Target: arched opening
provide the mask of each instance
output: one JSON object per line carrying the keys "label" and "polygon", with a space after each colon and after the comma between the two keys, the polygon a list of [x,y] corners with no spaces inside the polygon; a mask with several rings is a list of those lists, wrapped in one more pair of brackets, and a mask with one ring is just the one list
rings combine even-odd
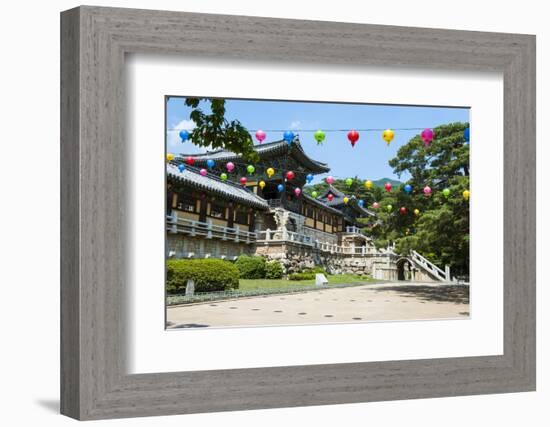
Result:
{"label": "arched opening", "polygon": [[411,270],[412,266],[409,260],[405,258],[402,258],[397,261],[397,279],[400,281],[410,281],[412,277]]}

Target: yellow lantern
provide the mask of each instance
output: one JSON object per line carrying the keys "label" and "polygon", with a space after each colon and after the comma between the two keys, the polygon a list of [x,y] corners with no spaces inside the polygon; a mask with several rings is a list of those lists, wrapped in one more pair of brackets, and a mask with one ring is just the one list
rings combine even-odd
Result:
{"label": "yellow lantern", "polygon": [[169,152],[166,156],[167,161],[171,161],[174,160],[174,154],[170,153]]}
{"label": "yellow lantern", "polygon": [[414,211],[413,211],[416,217],[417,216],[421,213],[420,212],[419,209],[414,209]]}
{"label": "yellow lantern", "polygon": [[349,199],[346,195],[343,200],[346,205],[349,201]]}
{"label": "yellow lantern", "polygon": [[470,195],[470,191],[466,190],[462,193],[464,199],[467,200],[469,199]]}
{"label": "yellow lantern", "polygon": [[263,180],[261,181],[260,181],[258,185],[259,185],[259,187],[263,190],[266,184]]}
{"label": "yellow lantern", "polygon": [[267,169],[266,172],[269,178],[270,178],[275,174],[275,170],[271,167]]}
{"label": "yellow lantern", "polygon": [[368,189],[370,189],[374,186],[373,185],[372,181],[368,180],[367,180],[364,185],[366,185],[364,186]]}
{"label": "yellow lantern", "polygon": [[388,146],[394,138],[394,131],[390,129],[386,129],[382,134],[383,139],[384,139]]}

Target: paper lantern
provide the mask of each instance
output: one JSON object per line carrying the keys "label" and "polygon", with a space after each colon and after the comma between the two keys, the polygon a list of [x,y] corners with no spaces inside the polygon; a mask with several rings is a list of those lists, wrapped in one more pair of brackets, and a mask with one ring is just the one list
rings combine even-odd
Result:
{"label": "paper lantern", "polygon": [[266,172],[269,178],[270,178],[275,174],[275,170],[271,167],[267,169]]}
{"label": "paper lantern", "polygon": [[392,184],[390,182],[386,182],[386,185],[385,183],[384,187],[386,191],[386,192],[390,192],[392,188]]}
{"label": "paper lantern", "polygon": [[334,182],[334,178],[332,176],[328,176],[325,180],[327,184],[332,185]]}
{"label": "paper lantern", "polygon": [[451,192],[449,188],[446,188],[442,190],[442,193],[445,198],[448,198]]}
{"label": "paper lantern", "polygon": [[401,207],[399,210],[400,214],[405,215],[407,212],[407,208],[405,207]]}
{"label": "paper lantern", "polygon": [[215,164],[214,160],[210,159],[209,158],[206,162],[207,167],[210,169],[212,169],[215,165]]}
{"label": "paper lantern", "polygon": [[188,165],[193,165],[195,161],[193,157],[190,156],[186,158],[186,161]]}
{"label": "paper lantern", "polygon": [[266,133],[262,130],[258,130],[255,134],[255,136],[257,140],[260,144],[264,141],[266,137]]}
{"label": "paper lantern", "polygon": [[424,187],[423,192],[426,196],[430,196],[432,192],[432,190],[429,186],[425,186],[427,187]]}
{"label": "paper lantern", "polygon": [[334,197],[333,194],[329,193],[327,197],[328,200],[331,201],[332,201]]}
{"label": "paper lantern", "polygon": [[380,205],[378,202],[375,202],[372,204],[372,208],[375,209],[379,209]]}
{"label": "paper lantern", "polygon": [[189,136],[189,132],[187,130],[183,130],[179,132],[179,136],[181,140],[182,143],[186,141],[187,140]]}
{"label": "paper lantern", "polygon": [[280,184],[278,184],[277,188],[278,192],[283,192],[284,190],[284,185]]}
{"label": "paper lantern", "polygon": [[466,190],[464,190],[462,194],[464,199],[467,200],[470,198],[470,191]]}
{"label": "paper lantern", "polygon": [[314,133],[314,137],[317,142],[317,144],[321,144],[324,140],[326,136],[325,134],[326,133],[321,130],[318,130]]}
{"label": "paper lantern", "polygon": [[394,207],[390,204],[386,206],[386,210],[389,212],[391,212],[393,208]]}
{"label": "paper lantern", "polygon": [[370,189],[374,186],[373,185],[372,181],[368,180],[367,180],[364,185],[366,185],[364,186],[368,189]]}
{"label": "paper lantern", "polygon": [[404,189],[405,192],[409,194],[412,192],[412,186],[408,184],[406,184],[403,189]]}
{"label": "paper lantern", "polygon": [[174,155],[172,153],[168,153],[166,156],[167,161],[169,161],[169,162],[174,160]]}
{"label": "paper lantern", "polygon": [[360,207],[364,207],[364,200],[360,200],[359,199],[358,204]]}
{"label": "paper lantern", "polygon": [[351,186],[353,183],[353,179],[351,178],[347,178],[345,181],[345,182],[348,187],[352,187]]}
{"label": "paper lantern", "polygon": [[434,137],[434,134],[432,130],[428,128],[426,129],[424,129],[421,134],[421,138],[424,143],[424,147],[428,147],[432,141]]}
{"label": "paper lantern", "polygon": [[356,143],[359,138],[359,133],[355,130],[350,130],[347,135],[348,139],[353,147],[354,147]]}
{"label": "paper lantern", "polygon": [[181,162],[178,166],[179,171],[181,172],[185,171],[185,165],[182,163]]}
{"label": "paper lantern", "polygon": [[241,177],[240,180],[240,184],[244,186],[245,186],[247,182],[247,178],[245,177]]}
{"label": "paper lantern", "polygon": [[200,169],[200,172],[199,172],[201,176],[206,176],[207,174],[207,170],[205,169]]}
{"label": "paper lantern", "polygon": [[415,216],[418,216],[420,214],[420,210],[416,208],[415,210],[414,208],[414,212],[413,210]]}
{"label": "paper lantern", "polygon": [[289,145],[292,144],[293,141],[295,136],[293,132],[291,131],[286,131],[283,136],[283,138]]}
{"label": "paper lantern", "polygon": [[231,173],[234,170],[235,166],[232,162],[228,162],[226,165],[226,167],[227,171]]}
{"label": "paper lantern", "polygon": [[296,197],[299,197],[301,194],[301,189],[299,188],[295,188],[294,191],[294,195],[295,193]]}
{"label": "paper lantern", "polygon": [[389,145],[394,138],[394,131],[390,129],[383,130],[382,137],[387,144],[389,147]]}
{"label": "paper lantern", "polygon": [[259,187],[263,190],[266,185],[265,181],[261,180],[258,185],[259,185]]}
{"label": "paper lantern", "polygon": [[306,177],[306,181],[309,183],[311,183],[313,181],[314,177],[312,174],[308,174]]}
{"label": "paper lantern", "polygon": [[463,135],[465,141],[467,144],[470,140],[470,131],[469,127],[464,130]]}
{"label": "paper lantern", "polygon": [[318,193],[317,191],[313,191],[311,194],[311,195],[313,198],[317,198],[318,197]]}
{"label": "paper lantern", "polygon": [[286,179],[290,181],[295,178],[295,173],[292,171],[288,171],[286,174]]}
{"label": "paper lantern", "polygon": [[255,167],[252,165],[248,165],[247,167],[247,171],[251,176],[255,171]]}
{"label": "paper lantern", "polygon": [[222,181],[226,181],[228,179],[228,175],[225,173],[221,173],[220,178]]}
{"label": "paper lantern", "polygon": [[349,199],[346,195],[343,199],[343,200],[346,205],[349,201]]}

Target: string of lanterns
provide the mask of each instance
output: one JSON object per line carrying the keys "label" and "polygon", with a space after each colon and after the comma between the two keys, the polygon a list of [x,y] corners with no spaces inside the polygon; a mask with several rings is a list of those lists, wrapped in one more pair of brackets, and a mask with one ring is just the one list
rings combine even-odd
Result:
{"label": "string of lanterns", "polygon": [[[427,128],[407,128],[389,129],[382,130],[381,136],[389,147],[395,136],[395,130],[422,130],[420,135],[425,147],[429,147],[435,136],[434,130]],[[313,132],[313,136],[318,145],[322,144],[326,138],[326,132],[347,132],[347,138],[353,148],[355,146],[360,137],[359,131],[354,129],[351,130],[339,129],[324,130],[318,129],[316,130],[300,130],[300,132]],[[283,134],[283,140],[291,145],[296,135],[292,130],[286,130]],[[267,137],[266,131],[259,129],[255,131],[255,136],[258,143],[262,144]],[[182,143],[188,140],[190,133],[186,130],[182,130],[178,132]],[[464,140],[469,144],[469,128],[464,129]],[[381,131],[381,129],[360,129],[361,132],[366,132]],[[281,130],[272,130],[269,132],[281,132]],[[177,131],[177,129],[167,129],[170,131]]]}
{"label": "string of lanterns", "polygon": [[[425,127],[419,135],[427,149],[435,137],[433,130]],[[302,130],[302,132],[312,132],[317,144],[322,144],[326,137],[325,131],[319,129],[314,131],[310,130]],[[391,129],[385,129],[382,133],[382,138],[389,147],[395,136],[395,131]],[[361,136],[358,130],[348,130],[347,137],[353,148]],[[283,133],[283,138],[290,146],[293,142],[296,135],[292,131],[288,130]],[[255,133],[256,139],[260,145],[266,138],[268,134],[259,128]],[[178,133],[182,143],[189,139],[190,133],[186,130],[182,130]],[[285,175],[286,181],[292,181],[296,175],[294,171],[287,171]],[[235,168],[234,162],[227,162],[225,166],[228,173],[232,173]],[[253,165],[249,164],[245,167],[249,175],[253,175],[257,168]],[[469,145],[470,137],[468,127],[463,132],[465,143]],[[267,167],[266,172],[269,179],[276,173],[274,167]],[[431,197],[432,189],[426,185],[422,191],[426,197]],[[207,159],[206,163],[207,169],[213,169],[215,165],[214,159]],[[410,184],[406,184],[402,189],[405,193],[409,194],[414,190]],[[470,197],[470,190],[463,190],[462,195],[464,200],[468,201]],[[444,188],[441,194],[447,199],[451,193],[450,188]],[[334,176],[328,176],[324,181],[331,186],[334,182]],[[373,185],[372,181],[368,180],[364,182],[365,189],[372,189]],[[246,186],[248,181],[244,175],[238,180],[242,186]],[[390,193],[393,185],[388,181],[384,186],[386,192]],[[195,160],[192,156],[188,156],[185,161],[189,165],[193,165]],[[296,187],[294,193],[296,197],[300,197],[302,193],[302,188]],[[351,178],[346,178],[345,182],[348,187],[352,186],[355,181]],[[283,192],[286,187],[282,184],[277,184],[277,192]],[[408,210],[403,206],[399,208],[399,214],[406,215]],[[266,185],[265,180],[260,180],[257,185],[263,190]],[[202,168],[199,172],[201,176],[207,176],[209,170]],[[314,178],[312,174],[307,174],[306,179],[307,183],[311,183]],[[220,174],[221,181],[227,181],[228,175],[224,172]],[[377,201],[370,206],[377,211],[381,207]],[[185,169],[185,163],[179,163],[178,168],[182,173]],[[169,152],[166,157],[170,163],[175,157]],[[389,212],[393,211],[393,206],[389,203],[385,208]],[[349,204],[350,198],[346,195],[343,199],[344,204]],[[413,212],[416,217],[420,214],[420,210],[416,207]],[[327,200],[332,201],[334,197],[332,193],[328,193]],[[346,130],[340,129],[328,130],[328,132],[340,132]],[[310,195],[317,199],[318,193],[314,190]],[[358,200],[358,205],[364,208],[364,200]],[[402,128],[401,130],[419,130],[422,128]],[[360,131],[375,131],[380,129],[363,129]],[[353,195],[351,199],[357,199]]]}

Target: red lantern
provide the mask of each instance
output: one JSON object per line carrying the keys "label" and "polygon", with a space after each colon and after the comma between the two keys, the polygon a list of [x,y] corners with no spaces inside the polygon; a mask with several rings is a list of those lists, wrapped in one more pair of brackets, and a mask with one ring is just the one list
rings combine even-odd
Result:
{"label": "red lantern", "polygon": [[400,210],[399,210],[402,215],[405,215],[407,212],[407,208],[405,207],[401,207]]}
{"label": "red lantern", "polygon": [[190,156],[188,157],[187,157],[186,161],[188,165],[193,165],[194,163],[194,158]]}
{"label": "red lantern", "polygon": [[347,135],[348,139],[353,147],[359,138],[359,134],[357,131],[353,130],[350,130]]}
{"label": "red lantern", "polygon": [[392,188],[392,184],[388,182],[384,185],[384,187],[387,192],[390,192]]}
{"label": "red lantern", "polygon": [[295,173],[293,171],[289,171],[286,173],[286,177],[288,181],[292,180],[295,176]]}
{"label": "red lantern", "polygon": [[329,201],[332,201],[334,197],[333,194],[328,194],[328,195],[327,197]]}
{"label": "red lantern", "polygon": [[241,177],[240,180],[240,184],[244,186],[245,186],[247,182],[247,178],[245,177]]}

